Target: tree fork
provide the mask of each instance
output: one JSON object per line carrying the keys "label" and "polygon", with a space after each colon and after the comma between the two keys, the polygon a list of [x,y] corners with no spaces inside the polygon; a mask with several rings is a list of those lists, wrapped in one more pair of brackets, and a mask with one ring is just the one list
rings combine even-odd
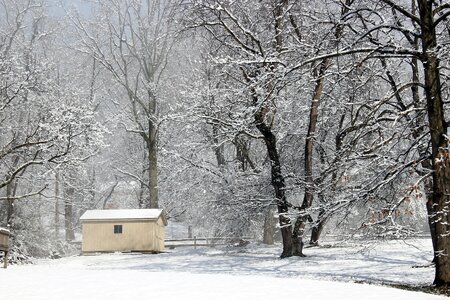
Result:
{"label": "tree fork", "polygon": [[[267,109],[263,104],[254,115],[256,126],[262,135],[266,146],[271,165],[271,183],[274,189],[277,208],[279,216],[279,221],[283,244],[283,250],[280,257],[283,258],[292,256],[293,251],[292,228],[290,219],[287,215],[289,211],[289,206],[286,198],[285,191],[286,186],[284,177],[281,171],[281,164],[278,151],[276,138],[271,129],[265,122],[265,114],[267,113]],[[256,91],[253,87],[252,91],[253,105],[256,106],[258,102],[258,98],[256,95]]]}
{"label": "tree fork", "polygon": [[[325,74],[331,63],[331,57],[323,58],[317,68],[316,66],[317,78],[311,103],[308,128],[305,147],[305,193],[301,209],[305,211],[311,207],[314,198],[315,186],[313,175],[313,151],[315,143],[315,137],[319,111],[324,86]],[[294,255],[299,256],[304,256],[303,251],[303,240],[304,229],[306,225],[307,217],[299,217],[296,222],[293,233],[294,247]],[[335,39],[335,46],[338,46],[340,38],[341,38],[345,27],[340,23],[336,28],[334,33]],[[352,4],[354,0],[346,0],[345,5],[342,9],[341,16],[343,16],[348,13],[350,5]]]}
{"label": "tree fork", "polygon": [[[310,110],[308,130],[306,138],[305,151],[305,192],[303,202],[301,208],[302,210],[306,210],[310,208],[312,204],[314,196],[313,160],[313,152],[315,141],[315,135],[321,96],[323,91],[325,70],[329,67],[331,60],[327,58],[322,61],[319,68],[314,92]],[[296,256],[304,256],[303,252],[303,235],[306,221],[305,217],[301,216],[296,221],[293,233],[294,246],[293,255]]]}

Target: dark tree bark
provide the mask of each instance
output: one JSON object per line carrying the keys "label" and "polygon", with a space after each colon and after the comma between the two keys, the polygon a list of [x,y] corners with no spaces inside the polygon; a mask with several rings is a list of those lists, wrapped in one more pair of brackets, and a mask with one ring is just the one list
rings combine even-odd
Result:
{"label": "dark tree bark", "polygon": [[[262,105],[255,114],[255,119],[256,127],[263,136],[271,166],[271,183],[274,189],[277,208],[279,216],[279,221],[283,245],[283,250],[280,257],[283,258],[292,256],[293,252],[292,227],[290,219],[287,215],[289,211],[289,206],[286,198],[285,191],[286,186],[284,177],[282,173],[280,159],[277,147],[277,140],[270,126],[266,124],[267,119],[266,115],[269,109],[263,105]],[[258,104],[258,99],[256,95],[256,91],[252,90],[254,107]]]}
{"label": "dark tree bark", "polygon": [[[436,262],[436,252],[437,248],[436,239],[436,225],[433,220],[434,211],[433,210],[433,182],[431,176],[424,181],[424,187],[426,199],[426,204],[428,224],[429,225],[433,248],[433,262]],[[409,123],[414,125],[413,132],[413,137],[416,139],[420,138],[425,132],[426,128],[425,123],[426,123],[425,116],[419,112],[415,119],[415,123]],[[420,82],[419,69],[419,61],[417,57],[412,57],[411,63],[412,77],[412,81],[416,83]],[[420,102],[420,97],[418,85],[414,84],[411,88],[414,107],[418,112],[422,106]],[[421,166],[425,171],[420,174],[421,176],[425,176],[424,172],[431,172],[432,168],[433,168],[431,159],[426,159],[421,162]],[[426,157],[430,155],[427,145],[419,145],[418,150],[420,157]],[[419,37],[409,38],[415,50],[419,50]],[[417,6],[415,1],[412,1],[412,13],[415,15],[417,11]],[[414,23],[414,27],[418,32],[420,29],[418,24]]]}
{"label": "dark tree bark", "polygon": [[312,246],[318,246],[320,237],[325,226],[327,220],[326,213],[325,209],[320,209],[317,220],[316,224],[312,227],[311,236],[309,244]]}
{"label": "dark tree bark", "polygon": [[158,171],[157,148],[157,129],[153,122],[150,122],[149,139],[148,144],[149,166],[149,208],[159,208],[158,185]]}
{"label": "dark tree bark", "polygon": [[[330,59],[326,59],[321,62],[318,73],[318,79],[317,79],[310,110],[308,130],[306,137],[305,152],[305,192],[303,202],[301,207],[301,211],[304,212],[311,207],[314,197],[315,183],[314,185],[313,170],[313,155],[314,149],[316,128],[317,124],[320,101],[323,90],[325,72],[330,63]],[[301,215],[296,220],[293,233],[293,241],[294,245],[293,254],[295,256],[304,256],[303,252],[303,236],[307,219],[307,215]]]}
{"label": "dark tree bark", "polygon": [[[308,243],[312,246],[318,246],[321,235],[330,215],[324,208],[321,208],[316,221],[312,228],[310,242]],[[341,153],[343,141],[348,131],[343,130],[343,126],[345,118],[346,113],[344,111],[339,119],[339,124],[338,131],[334,139],[335,141],[335,153],[334,164],[337,164],[341,159],[342,151]],[[336,187],[338,183],[338,168],[333,168],[331,176],[331,193],[334,194]],[[321,204],[326,202],[323,200],[324,196],[323,191],[319,191],[318,196]],[[322,155],[320,155],[322,164],[326,163],[325,162],[325,157]]]}
{"label": "dark tree bark", "polygon": [[[413,138],[417,140],[421,138],[426,132],[426,124],[425,115],[421,112],[422,106],[420,99],[419,88],[418,83],[420,82],[419,69],[419,59],[415,56],[411,58],[412,83],[411,90],[413,102],[413,106],[417,112],[415,118],[411,119],[408,114],[404,115],[411,129]],[[431,176],[424,180],[424,188],[426,199],[426,206],[430,231],[434,253],[433,262],[436,262],[436,224],[433,219],[435,215],[433,201],[433,181]],[[431,173],[433,168],[431,159],[426,158],[432,155],[430,154],[427,145],[419,144],[417,149],[420,157],[422,158],[421,162],[422,170],[417,171],[420,176],[426,176]],[[395,95],[399,107],[404,113],[408,109],[403,101],[398,89],[398,87],[394,79],[388,70],[386,73],[389,82]],[[415,50],[419,51],[419,36],[413,36],[408,32],[404,32],[407,39]],[[412,1],[412,6],[411,13],[416,16],[417,10],[417,6],[415,1]],[[412,22],[416,31],[420,31],[420,27],[418,23]],[[387,64],[383,58],[381,61],[384,67],[387,68]]]}
{"label": "dark tree bark", "polygon": [[6,193],[7,199],[6,203],[7,207],[7,214],[6,223],[8,227],[12,227],[13,226],[14,206],[14,201],[13,188],[12,188],[14,181],[13,182],[7,185],[6,188]]}
{"label": "dark tree bark", "polygon": [[253,171],[258,172],[258,171],[250,156],[249,152],[250,144],[246,139],[245,137],[239,135],[237,136],[236,136],[233,142],[235,146],[236,150],[236,159],[239,161],[240,165],[240,169],[243,171],[247,171],[249,167],[253,170]]}
{"label": "dark tree bark", "polygon": [[450,224],[450,162],[448,133],[448,124],[445,119],[439,70],[440,66],[440,62],[437,56],[437,44],[436,27],[433,9],[433,1],[422,0],[418,0],[422,46],[422,60],[425,79],[424,85],[427,104],[428,119],[431,138],[432,156],[433,184],[433,189],[432,202],[434,211],[432,217],[435,228],[436,247],[435,251],[436,257],[436,267],[434,284],[438,286],[446,286],[450,285],[450,229],[448,224]]}
{"label": "dark tree bark", "polygon": [[[434,216],[433,207],[433,182],[431,176],[424,181],[424,186],[426,201],[427,216],[433,248],[433,262],[436,262],[436,225],[433,221],[433,214]],[[420,115],[416,117],[416,122],[415,127],[413,133],[414,138],[419,139],[425,132],[425,121],[424,116]],[[420,102],[420,97],[417,85],[413,85],[411,89],[412,91],[414,106],[417,110],[421,107]],[[415,56],[412,60],[412,66],[413,82],[419,82],[419,77],[418,60]],[[433,167],[430,159],[426,159],[421,162],[422,168],[427,172],[431,172]],[[427,146],[423,145],[419,145],[418,150],[420,156],[425,157],[431,155],[428,151]],[[415,45],[418,49],[418,43],[416,39]],[[421,175],[423,176],[427,175],[422,173]]]}
{"label": "dark tree bark", "polygon": [[[311,103],[308,129],[306,137],[305,152],[305,189],[304,198],[301,207],[302,216],[298,217],[295,224],[293,233],[294,251],[293,255],[298,256],[304,256],[303,251],[303,237],[307,220],[311,217],[305,213],[311,206],[314,198],[315,188],[313,173],[313,156],[317,123],[320,105],[324,86],[325,74],[331,63],[331,58],[324,58],[316,69],[317,75],[314,91]],[[332,44],[337,47],[344,31],[344,25],[340,24],[336,26],[334,34],[335,39]],[[341,17],[348,13],[350,7],[354,0],[346,0],[341,12]],[[321,230],[317,232],[320,235]]]}
{"label": "dark tree bark", "polygon": [[292,256],[293,251],[292,228],[290,219],[287,215],[289,209],[285,193],[285,186],[286,188],[284,177],[281,171],[281,165],[277,148],[276,137],[268,126],[261,119],[261,113],[258,113],[256,117],[257,121],[256,127],[263,134],[271,165],[271,183],[274,188],[278,211],[280,228],[283,242],[283,250],[281,256],[283,258]]}

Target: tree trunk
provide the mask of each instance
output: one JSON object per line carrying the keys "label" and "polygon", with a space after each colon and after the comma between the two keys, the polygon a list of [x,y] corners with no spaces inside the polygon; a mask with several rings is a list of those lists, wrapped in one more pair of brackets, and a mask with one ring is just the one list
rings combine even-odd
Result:
{"label": "tree trunk", "polygon": [[89,193],[88,208],[86,209],[91,209],[95,208],[96,200],[95,202],[96,194],[95,189],[96,173],[94,168],[92,167],[89,173],[89,190],[88,195]]}
{"label": "tree trunk", "polygon": [[420,19],[422,46],[422,58],[425,80],[425,91],[429,126],[431,138],[432,154],[433,184],[433,193],[432,198],[433,210],[432,221],[435,225],[435,229],[436,247],[435,251],[436,257],[436,266],[434,283],[438,286],[450,286],[450,229],[448,225],[450,222],[450,167],[449,144],[448,138],[446,137],[448,125],[445,120],[439,70],[439,60],[436,49],[437,43],[433,12],[433,1],[422,0],[418,0],[418,4]]}
{"label": "tree trunk", "polygon": [[224,146],[223,144],[219,142],[218,136],[219,132],[219,127],[217,124],[213,124],[212,127],[212,132],[213,138],[212,136],[213,144],[214,142],[213,148],[217,163],[218,167],[221,169],[224,167],[225,163],[224,150]]}
{"label": "tree trunk", "polygon": [[[320,103],[324,85],[326,71],[331,64],[331,58],[324,58],[321,62],[317,69],[317,77],[311,104],[309,119],[308,131],[306,136],[305,153],[305,190],[304,197],[301,208],[303,215],[297,218],[294,228],[293,234],[294,246],[294,256],[304,256],[303,252],[303,238],[306,222],[311,217],[307,214],[307,210],[311,207],[314,198],[315,186],[313,175],[313,151],[315,143],[316,128],[317,124]],[[332,43],[337,47],[344,31],[344,26],[341,24],[336,27],[334,34],[335,39]],[[354,0],[346,0],[341,12],[341,16],[345,16],[348,12],[350,7]]]}
{"label": "tree trunk", "polygon": [[14,206],[14,201],[12,193],[13,190],[12,187],[14,183],[14,181],[12,182],[6,186],[6,192],[7,202],[6,200],[7,208],[7,216],[6,223],[8,227],[13,227]]}
{"label": "tree trunk", "polygon": [[[111,188],[110,191],[106,197],[104,198],[102,207],[103,209],[107,209],[107,205],[109,200],[111,199],[113,194],[115,190],[115,189],[119,183],[118,179],[119,178],[115,177],[115,182]],[[142,183],[141,185],[140,194],[142,194],[142,189],[143,191]],[[139,202],[139,208],[144,208],[141,206],[141,202]],[[141,197],[140,199],[142,199]],[[142,195],[141,196],[142,198]]]}
{"label": "tree trunk", "polygon": [[[325,216],[327,212],[322,207],[319,212],[318,218],[315,224],[312,229],[311,233],[310,244],[312,246],[318,246],[320,237],[322,233],[326,223],[331,216],[329,213]],[[346,113],[345,112],[341,114],[337,133],[335,137],[335,156],[333,164],[337,164],[341,159],[342,154],[341,152],[342,148],[343,140],[345,136],[345,131],[343,131],[343,125],[345,118]],[[334,196],[336,188],[338,177],[338,172],[339,168],[335,167],[337,168],[333,168],[331,176],[331,186],[330,191]],[[323,191],[319,191],[318,195],[320,203],[325,203]],[[325,157],[321,154],[321,161],[323,165],[325,162]]]}
{"label": "tree trunk", "polygon": [[269,207],[266,212],[264,222],[263,241],[263,243],[269,245],[273,245],[274,243],[274,221],[273,210]]}
{"label": "tree trunk", "polygon": [[[313,161],[313,152],[315,141],[315,136],[318,117],[318,112],[320,104],[320,101],[323,90],[325,72],[331,61],[330,59],[324,59],[321,63],[318,72],[318,76],[311,104],[308,130],[306,138],[305,151],[305,192],[303,202],[301,208],[303,215],[311,206],[313,201],[314,195]],[[298,217],[295,224],[293,233],[294,247],[294,251],[293,255],[298,256],[304,256],[303,251],[303,236],[307,219],[306,214]]]}
{"label": "tree trunk", "polygon": [[312,246],[318,246],[319,244],[319,239],[324,228],[325,224],[327,220],[327,217],[325,217],[325,210],[323,209],[322,208],[319,212],[318,219],[312,229],[311,238],[309,244]]}
{"label": "tree trunk", "polygon": [[436,259],[437,247],[436,228],[436,224],[434,220],[435,210],[434,212],[433,198],[433,194],[432,190],[433,188],[432,181],[431,179],[427,179],[424,184],[425,188],[426,201],[427,217],[433,249],[433,258],[432,262],[436,263],[437,257]]}
{"label": "tree trunk", "polygon": [[[292,227],[290,218],[287,216],[289,207],[286,199],[285,190],[286,187],[284,177],[281,170],[281,165],[277,148],[277,143],[276,138],[271,129],[265,122],[267,110],[267,108],[262,106],[255,115],[256,126],[257,128],[263,136],[266,146],[271,165],[271,183],[274,189],[277,208],[279,216],[279,221],[283,244],[283,250],[280,257],[283,258],[292,256],[293,245],[292,234]],[[253,101],[255,105],[257,104],[256,91],[253,91],[254,99]]]}
{"label": "tree trunk", "polygon": [[[271,124],[267,125],[266,122],[267,113],[269,109],[268,107],[262,106],[255,115],[256,126],[263,135],[271,165],[271,183],[275,191],[275,196],[279,217],[279,221],[283,245],[283,250],[280,257],[283,258],[292,256],[293,250],[292,227],[290,218],[287,215],[289,209],[285,193],[285,184],[284,177],[281,171],[281,165],[277,147],[276,138],[271,129]],[[283,45],[283,15],[288,4],[288,0],[281,0],[276,3],[274,8],[275,30],[275,35],[276,51],[281,54]],[[256,91],[253,89],[253,104],[256,106],[258,102]],[[267,86],[271,86],[270,82]]]}
{"label": "tree trunk", "polygon": [[[7,206],[7,226],[13,228],[14,218],[14,197],[15,199],[18,183],[17,177],[16,177],[6,186]],[[13,168],[17,167],[20,161],[20,156],[16,155],[13,160],[12,168],[13,166]],[[20,172],[20,176],[21,174],[22,176],[25,171],[25,169]]]}
{"label": "tree trunk", "polygon": [[150,140],[148,144],[149,166],[149,208],[159,208],[158,197],[158,178],[157,155],[157,131],[155,127],[151,121],[149,138]]}
{"label": "tree trunk", "polygon": [[55,226],[54,229],[55,230],[54,235],[55,241],[59,241],[60,223],[60,218],[59,213],[60,215],[59,208],[59,202],[60,192],[59,188],[60,184],[60,176],[58,171],[56,171],[55,176],[55,204],[54,223]]}
{"label": "tree trunk", "polygon": [[192,226],[190,225],[188,225],[188,238],[192,238]]}
{"label": "tree trunk", "polygon": [[[144,153],[144,157],[142,157],[142,171],[141,176],[142,180],[140,181],[140,185],[139,192],[137,196],[138,204],[138,208],[140,209],[147,208],[146,203],[149,197],[146,193],[147,189],[148,189],[147,184],[147,183],[143,181],[147,174],[147,171],[149,164],[147,161],[148,159],[148,150],[147,153]],[[146,147],[146,143],[144,146]]]}
{"label": "tree trunk", "polygon": [[307,256],[303,254],[303,245],[304,247],[303,237],[305,229],[306,223],[306,218],[303,216],[299,216],[296,221],[294,226],[293,235],[292,233],[293,245],[293,256],[297,256],[304,257]]}
{"label": "tree trunk", "polygon": [[64,205],[64,215],[65,231],[65,235],[66,241],[71,241],[75,239],[74,231],[73,216],[73,204],[74,188],[72,187],[65,187],[64,194],[65,194]]}

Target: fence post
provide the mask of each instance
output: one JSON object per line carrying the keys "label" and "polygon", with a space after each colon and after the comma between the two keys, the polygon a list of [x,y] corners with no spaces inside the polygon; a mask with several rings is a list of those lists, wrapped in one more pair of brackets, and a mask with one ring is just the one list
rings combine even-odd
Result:
{"label": "fence post", "polygon": [[196,236],[194,236],[194,237],[194,248],[195,250],[197,245]]}
{"label": "fence post", "polygon": [[8,251],[4,251],[4,267],[6,270],[7,266],[7,261]]}

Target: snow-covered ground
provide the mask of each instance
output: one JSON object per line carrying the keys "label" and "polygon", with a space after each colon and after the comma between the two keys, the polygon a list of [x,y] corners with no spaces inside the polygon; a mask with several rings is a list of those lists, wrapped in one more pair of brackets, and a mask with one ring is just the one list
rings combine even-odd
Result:
{"label": "snow-covered ground", "polygon": [[431,259],[431,246],[428,238],[419,240],[395,241],[379,244],[335,244],[331,247],[312,248],[306,249],[307,258],[297,258],[279,259],[280,248],[254,245],[243,248],[228,248],[174,249],[162,254],[155,255],[134,253],[130,254],[106,254],[91,256],[78,256],[54,260],[39,260],[33,265],[11,266],[6,270],[0,268],[0,299],[77,299],[248,299],[277,299],[281,298],[318,299],[448,299],[447,297],[407,291],[381,286],[355,283],[355,282],[386,283],[404,283],[418,285],[429,285],[432,281],[434,272],[433,268],[413,268],[427,265]]}

